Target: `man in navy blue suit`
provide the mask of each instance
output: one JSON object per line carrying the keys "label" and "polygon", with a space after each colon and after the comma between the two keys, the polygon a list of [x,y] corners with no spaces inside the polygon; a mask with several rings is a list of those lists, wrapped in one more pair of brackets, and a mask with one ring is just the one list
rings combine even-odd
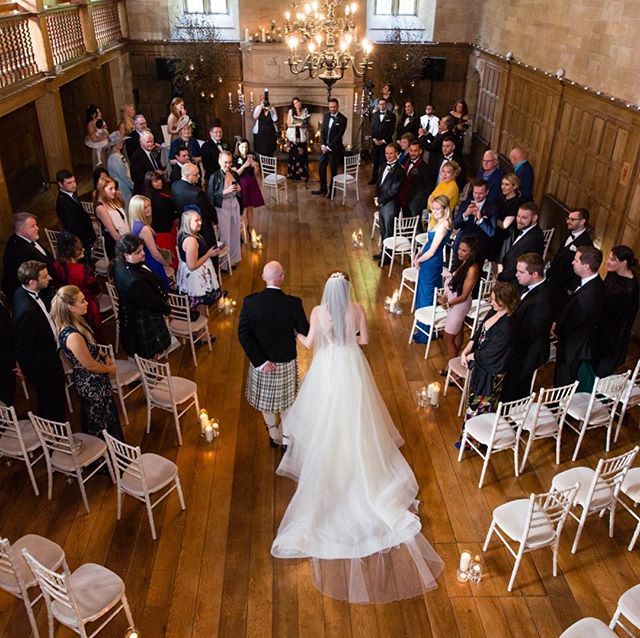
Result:
{"label": "man in navy blue suit", "polygon": [[453,254],[457,254],[458,245],[463,237],[471,235],[476,236],[478,243],[478,252],[480,257],[487,258],[489,249],[490,238],[494,236],[496,228],[498,212],[496,206],[488,200],[488,184],[483,180],[473,180],[472,185],[472,196],[460,205],[454,219],[454,228],[459,229],[453,247]]}
{"label": "man in navy blue suit", "polygon": [[509,154],[509,158],[514,168],[514,172],[520,181],[520,191],[524,201],[529,201],[533,200],[533,190],[534,174],[532,166],[527,160],[524,150],[516,146]]}
{"label": "man in navy blue suit", "polygon": [[498,154],[494,151],[488,150],[483,154],[482,167],[477,174],[477,179],[484,179],[487,183],[489,188],[488,199],[492,204],[497,205],[502,192],[501,189],[501,182],[505,172],[500,168],[499,163]]}

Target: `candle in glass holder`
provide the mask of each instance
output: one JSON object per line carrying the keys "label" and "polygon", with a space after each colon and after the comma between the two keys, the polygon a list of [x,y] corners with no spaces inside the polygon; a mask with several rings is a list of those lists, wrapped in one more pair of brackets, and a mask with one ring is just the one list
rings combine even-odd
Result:
{"label": "candle in glass holder", "polygon": [[214,431],[213,427],[211,423],[208,423],[205,428],[205,438],[208,443],[212,442],[214,438]]}
{"label": "candle in glass holder", "polygon": [[436,408],[439,404],[439,401],[441,389],[439,382],[434,382],[429,385],[430,390],[429,394],[429,398],[432,406]]}
{"label": "candle in glass holder", "polygon": [[209,421],[209,417],[208,413],[206,409],[201,409],[199,413],[199,419],[201,430],[201,434],[204,434],[205,428],[207,424]]}
{"label": "candle in glass holder", "polygon": [[215,417],[212,422],[213,433],[216,438],[219,436],[219,423]]}
{"label": "candle in glass holder", "polygon": [[472,557],[471,553],[465,550],[461,554],[460,559],[460,563],[459,567],[460,571],[466,573],[469,569],[471,563]]}

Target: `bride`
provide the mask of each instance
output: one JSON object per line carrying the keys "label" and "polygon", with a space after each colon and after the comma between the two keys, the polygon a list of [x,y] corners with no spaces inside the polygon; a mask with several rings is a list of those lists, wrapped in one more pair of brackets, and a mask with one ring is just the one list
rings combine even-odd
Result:
{"label": "bride", "polygon": [[273,556],[280,558],[311,557],[315,586],[326,595],[355,603],[381,603],[420,595],[437,586],[435,580],[443,569],[442,561],[421,533],[421,522],[416,513],[418,486],[411,469],[398,449],[404,442],[396,428],[376,386],[369,366],[359,346],[368,343],[367,324],[362,306],[351,301],[351,286],[345,273],[338,271],[332,273],[326,283],[320,305],[312,310],[308,336],[298,335],[298,339],[308,348],[315,346],[314,358],[295,402],[282,421],[290,443],[276,473],[298,480],[297,489],[286,511],[271,549]]}

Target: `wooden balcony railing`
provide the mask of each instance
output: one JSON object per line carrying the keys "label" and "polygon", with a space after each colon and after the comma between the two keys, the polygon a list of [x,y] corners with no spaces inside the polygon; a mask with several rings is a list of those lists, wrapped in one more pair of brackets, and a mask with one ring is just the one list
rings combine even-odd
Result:
{"label": "wooden balcony railing", "polygon": [[70,7],[60,11],[51,12],[46,15],[46,24],[52,49],[53,60],[55,65],[61,65],[68,61],[85,54],[86,50],[84,42],[79,9],[75,7]]}
{"label": "wooden balcony railing", "polygon": [[122,31],[117,3],[107,3],[103,4],[94,5],[92,9],[92,15],[96,39],[99,47],[103,47],[112,43],[117,42],[123,38]]}
{"label": "wooden balcony railing", "polygon": [[37,74],[39,70],[37,64],[30,32],[28,16],[17,15],[0,20],[0,87],[4,87],[14,83],[28,78]]}

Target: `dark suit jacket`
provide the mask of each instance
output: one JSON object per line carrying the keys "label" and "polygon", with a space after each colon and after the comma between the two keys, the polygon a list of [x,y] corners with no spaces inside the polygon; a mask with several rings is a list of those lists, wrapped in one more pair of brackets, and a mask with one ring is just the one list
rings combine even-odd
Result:
{"label": "dark suit jacket", "polygon": [[463,216],[473,199],[470,198],[461,203],[454,217],[454,227],[460,231],[456,236],[453,247],[454,255],[457,254],[457,249],[461,239],[466,236],[473,235],[477,237],[479,252],[482,258],[488,258],[490,245],[489,239],[495,235],[498,212],[497,207],[486,199],[482,209],[483,215],[487,217],[480,224],[476,224],[475,217],[464,218]]}
{"label": "dark suit jacket", "polygon": [[[219,155],[220,151],[217,145],[210,136],[205,142],[201,148],[201,153],[202,163],[205,173],[205,180],[208,184],[211,175],[220,169],[219,162]],[[219,143],[223,150],[231,151],[230,147],[226,142],[222,141]]]}
{"label": "dark suit jacket", "polygon": [[[445,157],[443,156],[441,147],[442,143],[442,139],[440,139],[440,145],[432,151],[429,152],[428,171],[428,192],[430,193],[435,189],[441,165],[445,161]],[[456,182],[461,193],[467,181],[465,162],[462,153],[455,149],[451,159],[460,165],[460,172],[456,178]]]}
{"label": "dark suit jacket", "polygon": [[347,127],[347,118],[342,113],[338,112],[335,117],[335,120],[330,130],[329,129],[330,113],[325,113],[323,119],[321,139],[322,143],[330,148],[332,153],[342,154],[344,150],[343,137]]}
{"label": "dark suit jacket", "polygon": [[[50,275],[54,278],[55,272],[53,265],[53,258],[48,252],[41,241],[37,241],[45,250],[46,254],[44,255],[27,241],[16,234],[12,234],[8,239],[3,258],[3,274],[2,287],[8,299],[12,299],[14,293],[20,285],[18,279],[17,272],[20,265],[25,262],[31,260],[39,261],[47,265]],[[48,296],[53,295],[52,291]]]}
{"label": "dark suit jacket", "polygon": [[130,162],[133,155],[140,147],[140,140],[138,131],[134,129],[133,131],[128,134],[129,139],[125,140],[125,147],[127,156]]}
{"label": "dark suit jacket", "polygon": [[[134,183],[134,193],[143,195],[145,192],[145,185],[144,180],[146,172],[156,170],[150,160],[145,150],[140,147],[134,153],[130,160],[130,170],[132,179]],[[160,171],[163,168],[160,160],[160,156],[156,151],[152,151]]]}
{"label": "dark suit jacket", "polygon": [[536,224],[519,240],[510,247],[502,260],[503,270],[496,278],[500,281],[516,281],[516,272],[517,260],[522,254],[532,252],[542,255],[544,248],[544,236],[541,228]]}
{"label": "dark suit jacket", "polygon": [[[485,181],[487,181],[489,188],[489,193],[487,198],[493,203],[497,205],[499,202],[502,195],[501,186],[502,179],[504,176],[504,171],[498,166]],[[485,179],[481,168],[476,175],[476,179]]]}
{"label": "dark suit jacket", "polygon": [[396,213],[400,206],[397,196],[405,176],[404,170],[398,160],[384,181],[382,181],[386,168],[386,164],[381,166],[376,186],[376,194],[378,202],[381,207],[393,201]]}
{"label": "dark suit jacket", "polygon": [[175,204],[177,211],[181,214],[186,204],[195,204],[200,208],[202,220],[202,225],[201,234],[207,242],[207,246],[212,246],[217,245],[217,240],[213,226],[217,223],[217,215],[215,210],[211,205],[206,195],[197,184],[191,184],[185,180],[180,179],[171,184],[172,198]]}
{"label": "dark suit jacket", "polygon": [[532,166],[526,159],[523,164],[517,169],[515,169],[515,174],[520,180],[520,192],[525,202],[532,201],[533,197],[533,187],[534,175]]}
{"label": "dark suit jacket", "polygon": [[59,191],[56,202],[56,212],[65,230],[78,237],[82,243],[91,245],[97,240],[91,219],[82,207],[79,201]]}
{"label": "dark suit jacket", "polygon": [[35,300],[24,288],[20,287],[15,292],[13,300],[13,312],[15,332],[15,346],[18,363],[29,380],[45,380],[54,374],[63,374],[62,366],[57,349],[57,343],[47,318]]}
{"label": "dark suit jacket", "polygon": [[[414,113],[411,117],[403,113],[398,119],[396,131],[396,140],[399,140],[404,133],[413,133],[414,139],[418,140],[418,131],[420,127],[420,121],[418,116]],[[405,124],[407,119],[410,120]]]}
{"label": "dark suit jacket", "polygon": [[177,163],[171,165],[170,175],[169,180],[172,185],[176,181],[181,179],[182,175],[182,167]]}
{"label": "dark suit jacket", "polygon": [[371,125],[371,139],[384,140],[386,144],[392,143],[393,135],[395,130],[396,120],[395,114],[386,110],[384,119],[381,121],[379,112],[375,112],[372,114]]}
{"label": "dark suit jacket", "polygon": [[402,166],[405,175],[400,189],[398,197],[401,208],[406,212],[407,216],[414,216],[419,214],[426,208],[427,202],[428,167],[420,156],[411,169],[407,174],[410,162],[409,158],[405,161]]}
{"label": "dark suit jacket", "polygon": [[267,288],[261,292],[245,297],[239,320],[238,333],[240,344],[254,367],[259,367],[267,361],[278,363],[288,362],[296,359],[296,332],[305,335],[309,332],[309,325],[300,298],[285,294],[281,289]]}
{"label": "dark suit jacket", "polygon": [[588,231],[584,231],[567,246],[562,245],[556,253],[550,265],[546,275],[551,287],[551,297],[554,310],[557,311],[566,304],[570,293],[579,285],[580,279],[574,272],[572,264],[577,248],[585,246],[592,246],[593,244]]}

